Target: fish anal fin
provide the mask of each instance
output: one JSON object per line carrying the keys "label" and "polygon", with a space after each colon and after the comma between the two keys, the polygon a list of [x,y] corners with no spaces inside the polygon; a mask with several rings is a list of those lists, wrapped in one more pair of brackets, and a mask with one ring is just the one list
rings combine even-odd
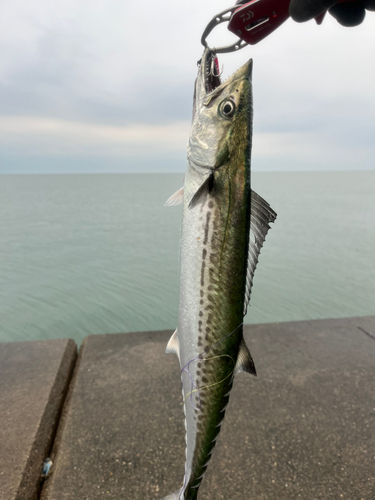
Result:
{"label": "fish anal fin", "polygon": [[178,338],[177,329],[176,329],[169,341],[166,348],[166,353],[175,353],[178,357],[179,359],[179,342]]}
{"label": "fish anal fin", "polygon": [[234,375],[244,371],[253,375],[256,376],[256,372],[255,365],[249,350],[243,338],[242,338],[239,349],[236,365],[234,371]]}
{"label": "fish anal fin", "polygon": [[182,187],[168,198],[169,199],[165,202],[164,206],[176,206],[183,203],[184,189],[183,187]]}
{"label": "fish anal fin", "polygon": [[199,204],[203,204],[205,202],[207,195],[211,192],[213,188],[214,179],[214,175],[212,172],[204,181],[199,187],[191,199],[189,203],[188,208],[191,209],[195,207]]}

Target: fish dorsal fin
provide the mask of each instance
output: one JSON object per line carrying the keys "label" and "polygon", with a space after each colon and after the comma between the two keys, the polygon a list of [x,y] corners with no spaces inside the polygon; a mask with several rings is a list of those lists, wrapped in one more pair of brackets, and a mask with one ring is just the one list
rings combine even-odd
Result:
{"label": "fish dorsal fin", "polygon": [[253,375],[256,376],[256,371],[253,359],[247,346],[243,338],[242,338],[239,349],[236,365],[234,371],[234,375],[244,371]]}
{"label": "fish dorsal fin", "polygon": [[269,224],[275,221],[277,215],[265,200],[252,190],[251,193],[251,211],[250,224],[249,247],[247,266],[246,285],[244,308],[244,316],[246,315],[251,293],[254,273],[258,262],[259,254],[265,240],[267,233],[270,228]]}
{"label": "fish dorsal fin", "polygon": [[179,342],[178,338],[177,329],[176,329],[169,341],[166,348],[166,353],[175,353],[180,359],[179,350]]}
{"label": "fish dorsal fin", "polygon": [[188,208],[191,209],[198,205],[199,204],[204,203],[208,194],[212,191],[213,187],[214,179],[214,175],[212,172],[204,181],[199,187],[191,199],[189,203]]}
{"label": "fish dorsal fin", "polygon": [[169,199],[165,202],[164,206],[176,206],[183,203],[184,189],[183,187],[182,187],[168,198]]}

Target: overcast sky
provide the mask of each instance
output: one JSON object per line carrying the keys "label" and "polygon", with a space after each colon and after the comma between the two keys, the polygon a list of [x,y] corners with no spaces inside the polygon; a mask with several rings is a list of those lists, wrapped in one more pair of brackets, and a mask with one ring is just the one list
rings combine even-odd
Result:
{"label": "overcast sky", "polygon": [[[222,0],[191,0],[187,2],[139,0],[3,0],[0,5],[0,173],[161,172],[183,172],[185,168],[186,145],[189,132],[196,64],[202,53],[200,35],[211,17],[232,4]],[[228,76],[249,58],[254,59],[254,131],[252,167],[254,171],[287,170],[350,170],[375,168],[375,13],[369,13],[361,27],[343,29],[329,14],[321,27],[313,22],[298,24],[289,19],[284,25],[259,44],[220,58],[224,65],[224,77]],[[227,44],[234,37],[223,27],[211,34],[211,45]]]}

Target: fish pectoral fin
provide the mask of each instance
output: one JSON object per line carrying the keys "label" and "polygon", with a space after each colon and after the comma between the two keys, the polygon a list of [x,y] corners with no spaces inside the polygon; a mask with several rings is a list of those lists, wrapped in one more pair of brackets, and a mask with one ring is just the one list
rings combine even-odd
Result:
{"label": "fish pectoral fin", "polygon": [[184,189],[183,187],[182,187],[168,198],[169,199],[165,202],[164,206],[176,206],[183,203]]}
{"label": "fish pectoral fin", "polygon": [[256,372],[255,365],[249,350],[246,344],[244,339],[242,338],[240,345],[239,351],[236,364],[234,371],[234,375],[244,371],[253,375],[256,376]]}
{"label": "fish pectoral fin", "polygon": [[177,332],[177,328],[169,340],[169,341],[166,348],[166,353],[175,353],[180,359],[179,348],[179,342]]}
{"label": "fish pectoral fin", "polygon": [[188,205],[188,208],[191,209],[195,207],[199,204],[204,203],[208,194],[212,191],[213,187],[214,179],[214,175],[212,172],[204,181],[199,187],[191,199]]}

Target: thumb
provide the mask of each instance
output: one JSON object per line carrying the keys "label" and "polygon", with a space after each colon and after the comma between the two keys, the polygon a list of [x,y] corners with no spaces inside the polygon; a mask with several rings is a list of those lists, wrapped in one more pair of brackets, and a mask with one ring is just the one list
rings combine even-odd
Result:
{"label": "thumb", "polygon": [[314,18],[323,12],[327,10],[335,4],[337,0],[291,0],[290,4],[289,9],[290,14],[293,20],[297,22],[304,22]]}

